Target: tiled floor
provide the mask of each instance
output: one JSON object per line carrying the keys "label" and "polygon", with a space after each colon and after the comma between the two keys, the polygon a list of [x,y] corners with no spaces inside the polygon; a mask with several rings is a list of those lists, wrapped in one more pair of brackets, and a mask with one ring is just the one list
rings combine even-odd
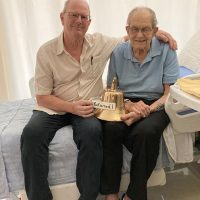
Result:
{"label": "tiled floor", "polygon": [[[148,188],[148,200],[200,200],[200,164],[197,164],[197,162],[192,162],[194,163],[184,164],[180,164],[176,166],[174,170],[171,171],[167,170],[166,173],[166,178],[167,180],[166,185],[153,187]],[[103,197],[99,197],[98,200],[103,200]]]}
{"label": "tiled floor", "polygon": [[176,166],[175,170],[167,172],[167,181],[166,185],[162,186],[152,187],[148,189],[148,200],[200,200],[200,165],[195,162],[194,163],[178,165]]}

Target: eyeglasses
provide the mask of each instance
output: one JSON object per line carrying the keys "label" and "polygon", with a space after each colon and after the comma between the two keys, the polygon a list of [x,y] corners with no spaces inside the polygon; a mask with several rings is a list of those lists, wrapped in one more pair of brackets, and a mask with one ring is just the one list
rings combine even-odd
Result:
{"label": "eyeglasses", "polygon": [[143,35],[147,35],[151,33],[153,29],[149,27],[146,27],[139,29],[138,28],[133,26],[134,27],[127,26],[132,34],[136,34],[135,35],[139,33],[140,31]]}
{"label": "eyeglasses", "polygon": [[90,21],[90,16],[88,15],[83,15],[78,13],[70,12],[64,12],[67,13],[70,18],[74,20],[80,19],[78,18],[81,17],[81,20],[86,22]]}

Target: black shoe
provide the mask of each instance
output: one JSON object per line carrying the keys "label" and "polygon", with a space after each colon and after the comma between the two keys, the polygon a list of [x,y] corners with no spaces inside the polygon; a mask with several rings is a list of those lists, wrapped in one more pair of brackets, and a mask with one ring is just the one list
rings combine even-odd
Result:
{"label": "black shoe", "polygon": [[121,200],[124,200],[124,198],[126,194],[127,193],[124,193],[121,198]]}

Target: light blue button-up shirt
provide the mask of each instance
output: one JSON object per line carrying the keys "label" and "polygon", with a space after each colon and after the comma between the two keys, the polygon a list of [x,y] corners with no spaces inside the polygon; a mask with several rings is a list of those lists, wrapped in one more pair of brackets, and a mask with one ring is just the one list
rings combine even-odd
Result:
{"label": "light blue button-up shirt", "polygon": [[179,75],[179,67],[176,52],[170,49],[168,44],[161,42],[155,38],[152,39],[151,47],[142,65],[133,55],[131,46],[130,41],[122,43],[116,47],[111,56],[109,65],[107,81],[107,85],[110,86],[112,81],[113,77],[116,76],[118,80],[118,85],[119,89],[123,91],[125,97],[136,98],[143,98],[148,100],[152,100],[160,98],[163,94],[163,84],[165,83],[170,84],[175,83]]}

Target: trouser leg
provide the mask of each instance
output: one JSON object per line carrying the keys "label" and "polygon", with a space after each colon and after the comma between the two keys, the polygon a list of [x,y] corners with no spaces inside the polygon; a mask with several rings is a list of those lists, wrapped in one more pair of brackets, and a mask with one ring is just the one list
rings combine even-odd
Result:
{"label": "trouser leg", "polygon": [[125,143],[127,147],[132,154],[130,178],[130,183],[127,191],[127,195],[134,200],[137,199],[143,200],[147,200],[147,181],[155,167],[159,151],[160,138],[165,128],[169,122],[169,118],[163,109],[162,111],[154,112],[148,117],[132,125],[132,129],[127,138]]}
{"label": "trouser leg", "polygon": [[30,120],[24,129],[21,138],[21,155],[23,170],[24,171],[25,189],[29,200],[52,200],[52,195],[50,191],[48,182],[47,180],[49,168],[49,152],[48,148],[49,144],[53,138],[57,130],[67,124],[68,119],[63,116],[55,115],[49,115],[46,113],[39,111],[34,111],[32,116]]}
{"label": "trouser leg", "polygon": [[120,183],[121,179],[121,170],[123,162],[123,148],[122,146],[124,137],[126,133],[127,127],[123,122],[105,122],[103,126],[103,134],[104,132],[103,141],[103,161],[101,177],[101,190],[100,190],[102,194],[114,194],[119,192]]}
{"label": "trouser leg", "polygon": [[80,194],[80,200],[95,200],[98,196],[100,184],[100,174],[102,163],[103,158],[102,145],[102,126],[100,120],[94,117],[85,118],[74,116],[72,122],[74,140],[79,150],[78,154],[77,163],[76,176],[77,186],[79,190]]}

